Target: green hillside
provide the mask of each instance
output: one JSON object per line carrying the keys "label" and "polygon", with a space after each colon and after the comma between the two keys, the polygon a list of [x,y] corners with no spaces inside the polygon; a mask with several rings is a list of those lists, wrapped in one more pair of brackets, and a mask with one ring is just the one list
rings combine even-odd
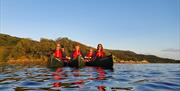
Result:
{"label": "green hillside", "polygon": [[[25,58],[41,59],[43,60],[48,58],[48,57],[52,52],[55,48],[56,42],[60,42],[65,48],[65,51],[68,56],[70,56],[71,52],[73,51],[73,47],[78,44],[81,48],[81,50],[85,55],[86,51],[91,47],[86,45],[70,39],[66,38],[59,38],[56,40],[54,40],[43,38],[39,41],[35,41],[27,38],[21,38],[15,37],[8,35],[4,34],[0,34],[0,62],[5,62],[11,59],[15,59],[14,60],[24,57]],[[122,61],[120,60],[129,61],[129,60],[138,61],[147,60],[148,62],[155,63],[176,63],[180,62],[179,60],[168,59],[166,58],[161,58],[153,55],[149,55],[137,54],[131,51],[118,50],[114,50],[106,49],[106,53],[107,55],[112,54],[115,56],[117,62]]]}

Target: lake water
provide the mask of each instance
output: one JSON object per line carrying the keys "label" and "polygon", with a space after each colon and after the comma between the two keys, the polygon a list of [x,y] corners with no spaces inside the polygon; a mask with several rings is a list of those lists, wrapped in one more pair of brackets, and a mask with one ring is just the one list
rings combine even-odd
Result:
{"label": "lake water", "polygon": [[44,67],[36,66],[25,66],[1,66],[0,69],[0,91],[22,91],[26,90],[33,91],[47,91],[45,90],[54,91],[75,91],[79,90],[84,91],[180,91],[180,64],[115,64],[114,66],[114,70],[107,70],[100,68],[90,67],[86,67],[79,69],[72,68],[66,67],[62,68],[52,69]]}

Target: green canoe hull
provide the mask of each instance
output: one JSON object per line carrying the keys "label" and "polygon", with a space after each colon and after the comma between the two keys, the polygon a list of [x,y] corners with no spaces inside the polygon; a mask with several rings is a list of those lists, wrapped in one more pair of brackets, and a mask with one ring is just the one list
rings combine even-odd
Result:
{"label": "green canoe hull", "polygon": [[47,66],[51,68],[62,67],[64,66],[64,62],[63,61],[59,59],[54,57],[55,56],[51,56],[48,61]]}
{"label": "green canoe hull", "polygon": [[80,68],[85,66],[85,62],[83,58],[81,56],[77,56],[79,57],[73,60],[70,60],[69,66],[71,67],[75,67]]}
{"label": "green canoe hull", "polygon": [[100,67],[108,69],[113,69],[113,59],[112,55],[108,56],[107,56],[103,58],[96,58],[96,59],[89,62],[86,62],[86,66],[89,66]]}

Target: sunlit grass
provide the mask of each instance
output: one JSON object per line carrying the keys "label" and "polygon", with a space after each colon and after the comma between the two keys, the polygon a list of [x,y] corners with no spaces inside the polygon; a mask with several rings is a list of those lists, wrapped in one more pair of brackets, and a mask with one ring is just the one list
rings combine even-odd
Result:
{"label": "sunlit grass", "polygon": [[16,60],[10,60],[6,63],[8,64],[13,65],[43,65],[43,66],[47,65],[47,60],[39,59],[20,59]]}

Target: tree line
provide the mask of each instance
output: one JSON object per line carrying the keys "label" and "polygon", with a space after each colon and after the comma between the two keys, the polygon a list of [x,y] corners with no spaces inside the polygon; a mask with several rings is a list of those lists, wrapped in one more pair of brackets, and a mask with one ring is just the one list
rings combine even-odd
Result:
{"label": "tree line", "polygon": [[[88,48],[93,48],[95,51],[95,48],[88,46],[85,45],[67,38],[62,38],[60,37],[55,40],[48,39],[44,38],[41,38],[40,41],[36,41],[28,38],[21,38],[15,37],[8,35],[4,34],[0,34],[0,61],[7,61],[10,59],[18,59],[22,57],[28,58],[32,58],[37,59],[35,58],[41,59],[45,58],[46,59],[52,54],[53,50],[55,50],[57,42],[64,46],[65,50],[65,52],[69,57],[72,52],[75,45],[79,45],[83,54],[87,54],[85,53],[90,49]],[[180,61],[171,59],[156,57],[158,56],[149,55],[137,54],[131,51],[115,50],[105,49],[105,52],[107,55],[112,54],[119,60],[123,60],[127,61],[130,60],[137,61],[146,60],[153,63],[169,63],[180,62]]]}

